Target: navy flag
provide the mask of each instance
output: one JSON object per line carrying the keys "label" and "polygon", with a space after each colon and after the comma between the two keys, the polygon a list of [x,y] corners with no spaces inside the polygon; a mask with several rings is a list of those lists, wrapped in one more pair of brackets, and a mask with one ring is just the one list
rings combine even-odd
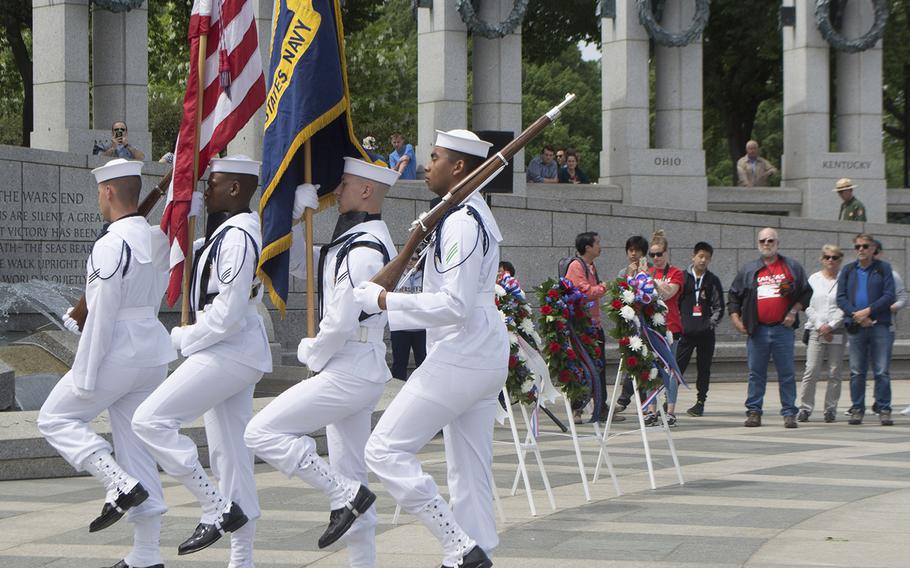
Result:
{"label": "navy flag", "polygon": [[[296,186],[306,181],[320,186],[320,200],[330,199],[342,175],[345,155],[371,161],[355,137],[351,121],[341,12],[338,0],[279,0],[273,20],[272,43],[269,67],[261,183],[263,191],[260,203],[263,243],[258,275],[266,285],[273,303],[284,315],[289,285],[289,251],[291,243],[292,210]],[[305,160],[304,143],[309,139],[312,180],[304,180]]]}

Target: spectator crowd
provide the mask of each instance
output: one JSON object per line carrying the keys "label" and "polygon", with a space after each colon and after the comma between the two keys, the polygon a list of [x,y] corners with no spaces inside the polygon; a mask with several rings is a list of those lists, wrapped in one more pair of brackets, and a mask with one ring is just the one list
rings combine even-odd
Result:
{"label": "spectator crowd", "polygon": [[[884,257],[884,246],[870,234],[860,233],[853,238],[854,259],[844,260],[845,252],[836,244],[824,244],[810,268],[780,252],[782,244],[776,229],[768,227],[758,231],[755,256],[741,265],[725,292],[721,277],[709,270],[715,251],[709,242],[697,242],[679,266],[674,266],[668,235],[658,229],[649,239],[637,234],[625,242],[626,262],[616,274],[617,279],[636,275],[646,264],[658,295],[667,305],[666,325],[672,336],[671,348],[687,383],[691,384],[690,361],[695,354],[695,402],[685,413],[692,417],[704,416],[707,403],[718,325],[726,313],[735,329],[745,337],[748,378],[745,400],[745,427],[761,427],[770,362],[776,371],[783,427],[790,429],[810,420],[815,411],[825,423],[836,423],[841,396],[841,378],[850,374],[846,411],[849,425],[861,425],[868,410],[877,415],[880,425],[893,426],[889,369],[895,340],[895,314],[906,306],[908,296],[901,278]],[[589,315],[597,329],[597,340],[604,353],[606,339],[599,305],[609,301],[607,283],[600,279],[595,262],[602,252],[599,234],[588,231],[576,236],[574,258],[561,261],[559,271],[594,302]],[[619,421],[635,395],[631,379],[624,377],[612,420]],[[672,380],[662,397],[669,427],[677,424],[677,385]],[[796,369],[795,344],[798,338],[806,345],[806,361],[803,369]],[[644,409],[646,425],[657,425],[660,420],[656,401]],[[821,378],[827,382],[821,406],[816,406],[816,384]],[[590,420],[606,420],[609,408],[604,406],[592,412]],[[874,380],[870,405],[866,400],[867,374]],[[584,421],[582,408],[574,408],[576,424]],[[600,392],[606,392],[606,377],[600,374]],[[552,156],[541,154],[539,164],[546,165]],[[514,276],[514,267],[505,261],[506,270]],[[910,415],[910,405],[900,413]],[[648,393],[638,393],[643,401]]]}

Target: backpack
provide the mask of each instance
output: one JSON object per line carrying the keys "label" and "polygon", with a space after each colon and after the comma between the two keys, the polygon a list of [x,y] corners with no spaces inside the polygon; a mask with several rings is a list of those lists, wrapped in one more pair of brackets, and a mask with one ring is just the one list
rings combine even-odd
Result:
{"label": "backpack", "polygon": [[[578,261],[582,264],[586,280],[589,278],[589,269],[587,264],[583,260],[576,256],[566,257],[560,259],[558,263],[558,274],[559,278],[565,278],[570,264],[574,261]],[[595,279],[599,281],[599,277],[595,267],[594,273]]]}

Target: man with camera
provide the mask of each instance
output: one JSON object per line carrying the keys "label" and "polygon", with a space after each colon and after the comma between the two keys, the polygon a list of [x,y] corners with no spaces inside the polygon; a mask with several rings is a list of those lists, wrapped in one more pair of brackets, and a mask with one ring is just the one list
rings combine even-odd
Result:
{"label": "man with camera", "polygon": [[866,374],[871,363],[874,378],[874,400],[883,426],[894,425],[891,417],[890,358],[891,339],[890,328],[892,316],[891,306],[895,301],[895,286],[892,269],[888,263],[874,258],[876,249],[874,237],[868,234],[858,234],[854,239],[857,260],[845,266],[839,274],[837,286],[837,304],[846,317],[845,326],[850,337],[848,349],[850,366],[851,417],[848,424],[857,425],[862,423],[865,407]]}
{"label": "man with camera", "polygon": [[140,161],[144,160],[144,153],[128,143],[127,132],[127,127],[124,121],[117,121],[112,126],[112,130],[111,145],[101,153],[102,156],[113,157],[117,157],[129,160],[136,160]]}

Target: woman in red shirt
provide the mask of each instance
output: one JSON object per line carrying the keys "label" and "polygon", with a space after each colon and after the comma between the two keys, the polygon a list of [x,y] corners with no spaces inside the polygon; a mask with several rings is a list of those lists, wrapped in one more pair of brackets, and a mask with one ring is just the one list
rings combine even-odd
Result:
{"label": "woman in red shirt", "polygon": [[[666,317],[667,328],[672,333],[674,340],[671,344],[671,348],[675,356],[676,344],[676,338],[682,334],[682,324],[678,301],[685,277],[681,270],[669,264],[669,249],[664,230],[658,230],[653,234],[648,254],[653,264],[649,271],[655,281],[656,287],[660,297],[668,306]],[[668,425],[673,427],[676,423],[675,408],[677,399],[678,387],[675,381],[671,381],[667,394],[667,401]],[[646,418],[646,424],[650,425],[658,422],[655,402],[650,408],[649,414]]]}

